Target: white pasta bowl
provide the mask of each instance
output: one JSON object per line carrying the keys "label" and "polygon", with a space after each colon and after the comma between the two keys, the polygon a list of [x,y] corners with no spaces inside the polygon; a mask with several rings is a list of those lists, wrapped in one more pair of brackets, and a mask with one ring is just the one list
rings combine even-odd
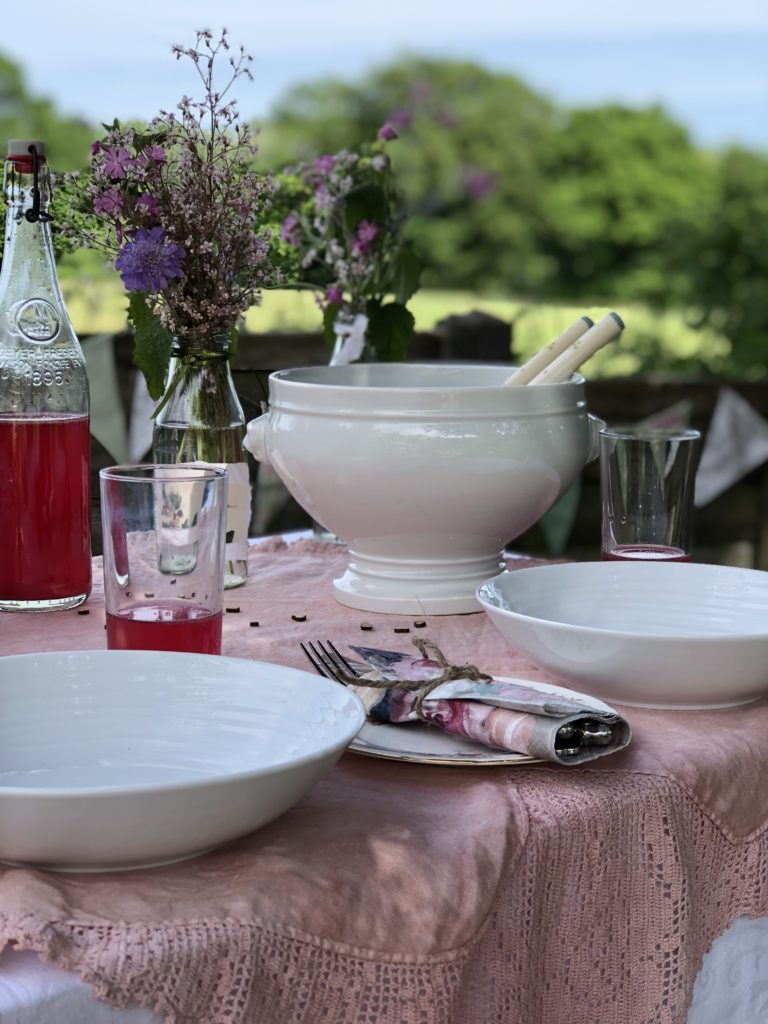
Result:
{"label": "white pasta bowl", "polygon": [[592,562],[541,566],[502,573],[478,587],[478,600],[506,641],[560,681],[609,701],[640,707],[683,709],[727,707],[752,701],[768,693],[768,572],[732,567],[690,563],[646,563]]}
{"label": "white pasta bowl", "polygon": [[478,611],[475,588],[503,567],[502,548],[538,520],[577,478],[587,460],[595,455],[600,422],[587,414],[584,379],[575,374],[566,382],[540,386],[504,386],[511,365],[369,363],[279,371],[269,376],[270,412],[250,422],[245,445],[259,461],[270,463],[297,501],[318,521],[349,544],[348,569],[333,583],[334,595],[343,604],[363,610],[407,614],[446,614]]}
{"label": "white pasta bowl", "polygon": [[0,861],[55,870],[98,871],[145,867],[189,858],[260,827],[292,806],[328,771],[365,721],[362,702],[338,684],[298,670],[242,659],[192,654],[137,651],[87,651],[8,656],[0,661]]}

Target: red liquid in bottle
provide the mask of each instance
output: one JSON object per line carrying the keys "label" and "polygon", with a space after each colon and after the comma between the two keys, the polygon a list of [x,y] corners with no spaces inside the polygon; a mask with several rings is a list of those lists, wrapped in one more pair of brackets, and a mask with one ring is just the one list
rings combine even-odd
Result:
{"label": "red liquid in bottle", "polygon": [[91,583],[90,516],[90,479],[89,472],[90,438],[88,417],[75,415],[37,416],[3,414],[0,418],[0,542],[3,550],[0,559],[0,600],[26,602],[55,601],[90,593]]}
{"label": "red liquid in bottle", "polygon": [[682,549],[670,546],[650,545],[621,545],[601,553],[601,560],[610,561],[655,561],[678,562],[691,562],[691,555],[685,553]]}
{"label": "red liquid in bottle", "polygon": [[201,606],[185,602],[163,602],[157,601],[133,605],[116,614],[107,614],[107,649],[173,651],[206,654],[221,654],[222,612],[212,613]]}

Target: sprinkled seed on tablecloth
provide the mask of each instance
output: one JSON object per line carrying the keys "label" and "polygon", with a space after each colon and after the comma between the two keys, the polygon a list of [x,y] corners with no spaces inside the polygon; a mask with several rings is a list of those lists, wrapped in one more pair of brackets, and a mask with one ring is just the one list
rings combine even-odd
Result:
{"label": "sprinkled seed on tablecloth", "polygon": [[252,621],[249,623],[250,627],[259,627],[259,622],[257,621]]}
{"label": "sprinkled seed on tablecloth", "polygon": [[144,595],[145,598],[154,598],[154,592],[145,592]]}
{"label": "sprinkled seed on tablecloth", "polygon": [[408,627],[394,627],[394,632],[397,633],[408,633],[410,632],[410,628]]}
{"label": "sprinkled seed on tablecloth", "polygon": [[78,609],[77,614],[80,615],[88,615],[90,614],[90,610],[88,609]]}
{"label": "sprinkled seed on tablecloth", "polygon": [[305,622],[307,618],[305,614],[299,615],[295,614],[291,616],[293,621],[298,622]]}
{"label": "sprinkled seed on tablecloth", "polygon": [[413,624],[415,628],[422,629],[420,628],[425,628],[427,624],[425,620],[421,619],[419,620],[415,620]]}
{"label": "sprinkled seed on tablecloth", "polygon": [[169,581],[170,585],[176,585],[177,581],[176,579],[173,579]]}
{"label": "sprinkled seed on tablecloth", "polygon": [[240,612],[240,608],[239,606],[237,607],[228,607],[225,609],[227,613],[238,613]]}
{"label": "sprinkled seed on tablecloth", "polygon": [[369,622],[365,621],[360,623],[360,629],[364,631],[373,631],[373,625]]}

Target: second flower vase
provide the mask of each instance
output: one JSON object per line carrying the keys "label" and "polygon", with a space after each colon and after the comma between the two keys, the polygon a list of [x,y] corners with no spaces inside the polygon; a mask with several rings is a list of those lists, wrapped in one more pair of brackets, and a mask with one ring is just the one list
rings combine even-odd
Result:
{"label": "second flower vase", "polygon": [[[368,319],[364,314],[357,314],[344,310],[339,312],[335,325],[335,342],[329,362],[330,366],[343,365],[354,362],[372,362],[377,361],[376,353],[367,336]],[[312,524],[313,537],[317,540],[342,546],[346,542],[315,519]]]}

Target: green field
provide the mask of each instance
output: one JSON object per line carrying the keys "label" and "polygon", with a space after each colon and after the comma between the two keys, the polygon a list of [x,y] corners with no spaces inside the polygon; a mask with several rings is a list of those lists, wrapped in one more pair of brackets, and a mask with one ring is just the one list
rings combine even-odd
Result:
{"label": "green field", "polygon": [[[681,311],[655,312],[642,304],[615,307],[626,323],[626,329],[619,340],[590,360],[588,372],[591,377],[620,376],[651,370],[716,368],[719,361],[727,357],[731,346],[726,338],[711,330],[697,330],[687,325]],[[513,297],[489,297],[466,292],[422,290],[409,303],[419,331],[430,331],[443,318],[478,310],[513,324],[513,350],[516,361],[523,361],[584,313],[598,321],[613,306],[579,307],[528,303]],[[78,334],[113,333],[126,329],[126,298],[118,276],[95,262],[93,253],[85,253],[73,263],[64,262],[61,269],[62,286],[69,311]],[[264,293],[262,304],[248,311],[245,327],[249,333],[320,331],[320,312],[312,294],[304,291],[273,291]]]}

